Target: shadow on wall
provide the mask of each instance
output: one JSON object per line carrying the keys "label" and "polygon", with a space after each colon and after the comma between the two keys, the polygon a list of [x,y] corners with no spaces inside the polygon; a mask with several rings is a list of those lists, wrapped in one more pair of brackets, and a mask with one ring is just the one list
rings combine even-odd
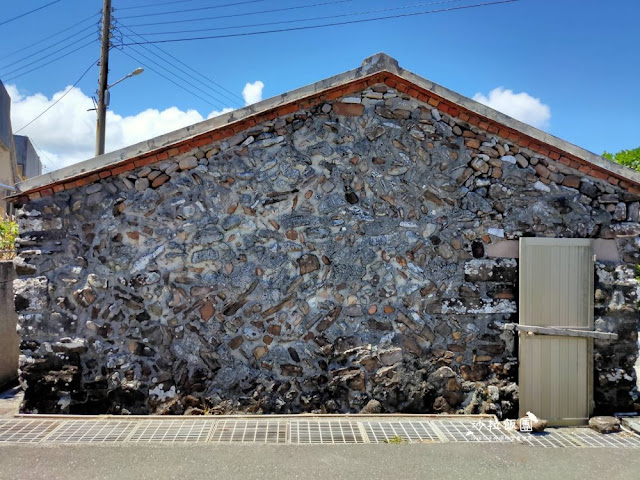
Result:
{"label": "shadow on wall", "polygon": [[0,263],[0,389],[5,385],[16,379],[17,375],[19,351],[19,339],[16,331],[17,323],[17,315],[14,308],[13,285],[13,281],[15,278],[15,271],[12,261],[4,261]]}

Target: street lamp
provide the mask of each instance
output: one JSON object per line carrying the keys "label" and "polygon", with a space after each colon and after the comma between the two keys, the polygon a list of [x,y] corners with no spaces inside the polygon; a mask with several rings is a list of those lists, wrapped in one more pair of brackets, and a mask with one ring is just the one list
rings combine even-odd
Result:
{"label": "street lamp", "polygon": [[97,120],[96,147],[96,156],[104,154],[105,145],[106,123],[106,110],[110,103],[110,93],[109,89],[129,78],[139,75],[144,72],[143,68],[139,67],[124,77],[110,85],[105,85],[103,92],[98,91],[99,98],[97,108],[98,117]]}

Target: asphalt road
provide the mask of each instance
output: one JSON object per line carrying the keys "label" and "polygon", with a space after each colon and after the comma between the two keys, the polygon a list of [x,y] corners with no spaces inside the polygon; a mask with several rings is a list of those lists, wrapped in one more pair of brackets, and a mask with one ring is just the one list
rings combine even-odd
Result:
{"label": "asphalt road", "polygon": [[636,449],[590,448],[539,448],[521,445],[489,444],[451,444],[434,444],[307,446],[257,445],[135,445],[117,446],[63,445],[0,445],[0,478],[13,480],[134,479],[179,479],[183,480],[212,479],[329,479],[370,480],[431,479],[534,479],[549,478],[566,480],[591,478],[624,479],[638,480],[640,476],[640,452]]}

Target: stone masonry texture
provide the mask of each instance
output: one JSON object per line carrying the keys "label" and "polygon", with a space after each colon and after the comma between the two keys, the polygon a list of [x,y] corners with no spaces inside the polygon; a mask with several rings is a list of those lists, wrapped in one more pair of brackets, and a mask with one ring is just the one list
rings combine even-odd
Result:
{"label": "stone masonry texture", "polygon": [[619,341],[595,341],[595,412],[632,411],[635,399],[639,290],[635,269],[640,257],[639,197],[437,110],[381,83],[357,93],[264,122],[234,136],[123,174],[24,203],[18,211],[21,232],[15,289],[22,349],[20,377],[26,392],[23,412],[147,414],[358,412],[370,402],[383,412],[427,413],[434,412],[495,413],[502,418],[518,415],[517,338],[501,326],[518,320],[518,259],[486,257],[488,245],[525,236],[598,238],[616,241],[621,263],[596,263],[596,330],[619,333]]}

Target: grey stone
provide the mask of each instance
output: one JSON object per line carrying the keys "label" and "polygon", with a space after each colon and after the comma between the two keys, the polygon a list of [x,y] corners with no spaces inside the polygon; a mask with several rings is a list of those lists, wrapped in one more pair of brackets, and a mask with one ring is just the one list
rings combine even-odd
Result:
{"label": "grey stone", "polygon": [[614,417],[608,416],[597,416],[589,419],[589,426],[594,430],[600,433],[605,434],[612,433],[620,431],[621,427],[620,420]]}

